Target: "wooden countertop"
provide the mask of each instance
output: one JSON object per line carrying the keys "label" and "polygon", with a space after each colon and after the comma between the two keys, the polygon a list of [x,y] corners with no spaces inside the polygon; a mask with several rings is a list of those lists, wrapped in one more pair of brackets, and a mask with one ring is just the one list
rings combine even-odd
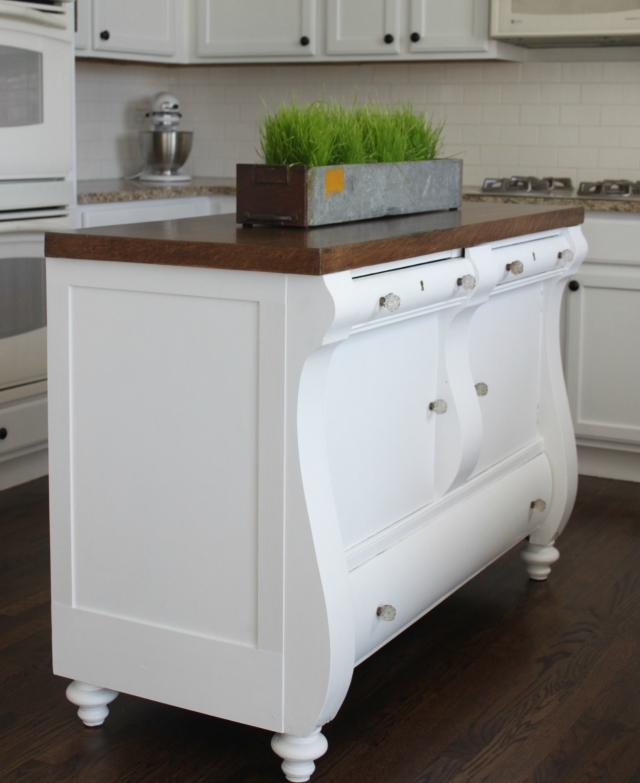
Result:
{"label": "wooden countertop", "polygon": [[234,214],[86,229],[45,234],[45,254],[54,257],[262,271],[315,275],[325,274],[490,242],[582,223],[584,219],[584,208],[480,203],[465,203],[457,210],[371,220],[310,229],[256,227],[252,229],[239,226]]}

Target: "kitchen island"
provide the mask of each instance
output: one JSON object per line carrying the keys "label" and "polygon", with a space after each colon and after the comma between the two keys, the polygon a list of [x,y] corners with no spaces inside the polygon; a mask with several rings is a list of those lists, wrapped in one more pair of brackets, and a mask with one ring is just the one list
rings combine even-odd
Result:
{"label": "kitchen island", "polygon": [[230,215],[50,234],[46,237],[49,339],[53,651],[55,673],[74,680],[67,691],[86,725],[101,725],[118,691],[269,729],[288,781],[307,781],[328,745],[320,729],[337,714],[357,665],[511,547],[528,537],[523,556],[532,579],[545,580],[559,554],[553,544],[572,510],[577,478],[575,446],[560,361],[559,316],[563,287],[585,257],[581,208],[469,204],[457,211],[400,217],[310,230],[241,228]]}

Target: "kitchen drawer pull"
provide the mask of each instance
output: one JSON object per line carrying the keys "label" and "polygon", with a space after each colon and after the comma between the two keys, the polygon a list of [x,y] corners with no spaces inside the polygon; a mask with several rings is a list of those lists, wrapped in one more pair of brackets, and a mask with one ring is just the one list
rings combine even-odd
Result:
{"label": "kitchen drawer pull", "polygon": [[542,499],[537,499],[532,501],[530,506],[532,510],[536,511],[541,513],[545,511],[547,506],[546,502]]}
{"label": "kitchen drawer pull", "polygon": [[400,297],[393,293],[386,294],[388,295],[380,297],[379,304],[386,309],[391,312],[395,311],[400,307],[401,301]]}
{"label": "kitchen drawer pull", "polygon": [[390,622],[394,620],[396,616],[396,609],[391,605],[382,605],[377,608],[376,614],[381,620],[386,622]]}
{"label": "kitchen drawer pull", "polygon": [[476,279],[473,275],[467,274],[457,279],[457,286],[467,291],[473,290],[476,286]]}
{"label": "kitchen drawer pull", "polygon": [[421,37],[419,33],[417,32],[412,32],[410,36],[410,40],[414,43],[415,43],[419,42]]}
{"label": "kitchen drawer pull", "polygon": [[571,263],[574,259],[574,252],[570,249],[565,249],[558,254],[558,258],[567,264]]}
{"label": "kitchen drawer pull", "polygon": [[100,32],[100,37],[101,39],[106,41],[110,39],[110,33],[108,30],[104,30]]}
{"label": "kitchen drawer pull", "polygon": [[309,37],[305,36],[302,36],[300,39],[300,44],[303,46],[307,46],[310,44],[310,40]]}
{"label": "kitchen drawer pull", "polygon": [[447,403],[444,399],[439,399],[434,401],[429,404],[429,410],[433,411],[436,414],[440,415],[445,414],[448,408]]}
{"label": "kitchen drawer pull", "polygon": [[391,34],[386,34],[384,37],[384,42],[387,44],[392,44],[394,41],[394,36]]}
{"label": "kitchen drawer pull", "polygon": [[506,270],[514,275],[518,275],[522,274],[524,270],[524,266],[522,262],[518,260],[506,264]]}

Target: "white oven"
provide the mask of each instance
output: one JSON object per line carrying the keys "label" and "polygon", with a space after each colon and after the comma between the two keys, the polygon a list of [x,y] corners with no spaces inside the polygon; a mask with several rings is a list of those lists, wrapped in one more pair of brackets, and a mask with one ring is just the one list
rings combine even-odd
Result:
{"label": "white oven", "polygon": [[46,328],[45,273],[43,253],[43,235],[35,233],[0,234],[0,390],[34,383],[46,379]]}
{"label": "white oven", "polygon": [[47,418],[46,381],[46,329],[44,231],[59,227],[72,227],[71,208],[75,200],[74,179],[74,6],[71,0],[42,0],[36,3],[17,0],[0,0],[0,490],[46,473]]}
{"label": "white oven", "polygon": [[512,41],[526,46],[571,45],[628,45],[640,42],[640,0],[492,0],[491,32],[493,37]]}
{"label": "white oven", "polygon": [[73,177],[73,110],[74,58],[73,53],[74,5],[66,0],[55,0],[55,4],[23,2],[19,0],[0,0],[0,221],[54,216],[67,208],[74,200]]}

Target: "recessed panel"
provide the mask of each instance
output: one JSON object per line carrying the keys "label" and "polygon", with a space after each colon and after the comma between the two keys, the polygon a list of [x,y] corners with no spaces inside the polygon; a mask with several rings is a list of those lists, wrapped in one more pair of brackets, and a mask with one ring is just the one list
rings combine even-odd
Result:
{"label": "recessed panel", "polygon": [[252,646],[256,643],[257,609],[257,516],[258,304],[254,302],[74,287],[71,292],[72,343],[71,347],[72,525],[74,606],[109,615]]}
{"label": "recessed panel", "polygon": [[636,290],[589,287],[585,285],[582,292],[581,347],[581,366],[578,409],[578,422],[640,428],[640,408],[637,403],[640,396],[640,360],[635,352],[629,352],[629,336],[640,334],[640,293]]}
{"label": "recessed panel", "polygon": [[438,321],[436,315],[429,315],[382,327],[350,337],[335,350],[330,370],[328,389],[328,448],[333,490],[345,548],[354,545],[433,501],[434,417],[427,415],[429,402],[435,398],[438,360]]}

